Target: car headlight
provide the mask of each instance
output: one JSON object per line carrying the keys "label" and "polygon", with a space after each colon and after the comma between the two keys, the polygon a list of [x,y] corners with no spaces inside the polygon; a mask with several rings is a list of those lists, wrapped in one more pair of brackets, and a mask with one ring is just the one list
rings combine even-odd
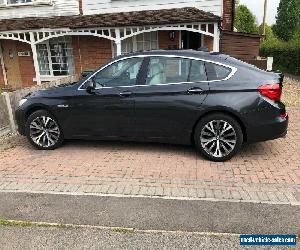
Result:
{"label": "car headlight", "polygon": [[20,100],[19,103],[19,107],[23,105],[23,104],[28,100],[24,98]]}

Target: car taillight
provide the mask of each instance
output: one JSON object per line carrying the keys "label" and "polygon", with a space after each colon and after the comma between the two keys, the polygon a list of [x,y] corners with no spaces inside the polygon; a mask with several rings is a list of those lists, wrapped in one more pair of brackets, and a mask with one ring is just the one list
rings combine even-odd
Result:
{"label": "car taillight", "polygon": [[281,96],[282,92],[282,88],[280,84],[267,84],[259,87],[258,90],[262,95],[274,101],[280,101]]}
{"label": "car taillight", "polygon": [[287,116],[287,114],[284,110],[284,112],[280,114],[280,118],[285,119]]}

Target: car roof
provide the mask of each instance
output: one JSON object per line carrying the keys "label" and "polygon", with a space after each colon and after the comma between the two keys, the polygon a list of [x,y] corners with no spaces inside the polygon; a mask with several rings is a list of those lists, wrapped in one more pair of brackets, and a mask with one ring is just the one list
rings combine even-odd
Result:
{"label": "car roof", "polygon": [[193,57],[197,58],[210,60],[218,62],[223,62],[228,58],[231,56],[214,52],[208,52],[193,50],[149,50],[147,51],[141,51],[129,53],[117,57],[118,59],[121,58],[135,56],[141,56],[160,55],[162,56],[167,55],[189,57]]}

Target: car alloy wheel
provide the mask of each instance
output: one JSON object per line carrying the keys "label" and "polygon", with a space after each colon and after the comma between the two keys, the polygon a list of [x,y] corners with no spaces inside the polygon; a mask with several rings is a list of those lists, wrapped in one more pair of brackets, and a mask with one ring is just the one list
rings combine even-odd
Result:
{"label": "car alloy wheel", "polygon": [[54,146],[59,142],[61,133],[58,125],[55,120],[48,116],[39,116],[34,119],[31,122],[29,126],[30,130],[30,137],[33,142],[40,147],[45,148],[49,148]]}
{"label": "car alloy wheel", "polygon": [[233,126],[229,122],[222,120],[212,120],[205,125],[201,130],[200,139],[201,144],[206,153],[212,156],[212,157],[221,158],[228,156],[234,149],[237,143],[237,135],[235,130]]}

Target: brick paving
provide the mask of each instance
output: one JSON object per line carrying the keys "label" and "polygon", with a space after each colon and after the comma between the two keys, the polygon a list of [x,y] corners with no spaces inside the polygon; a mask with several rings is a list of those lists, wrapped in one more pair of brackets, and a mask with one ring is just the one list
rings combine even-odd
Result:
{"label": "brick paving", "polygon": [[9,147],[0,147],[0,191],[56,192],[69,193],[75,193],[131,195],[210,199],[223,199],[237,201],[272,202],[277,203],[300,204],[300,109],[290,110],[290,124],[287,138],[250,145],[245,145],[240,153],[230,161],[223,163],[216,163],[205,160],[195,152],[192,147],[144,143],[76,141],[69,141],[62,147],[53,151],[39,151],[32,148],[25,138],[19,138],[15,146]]}

